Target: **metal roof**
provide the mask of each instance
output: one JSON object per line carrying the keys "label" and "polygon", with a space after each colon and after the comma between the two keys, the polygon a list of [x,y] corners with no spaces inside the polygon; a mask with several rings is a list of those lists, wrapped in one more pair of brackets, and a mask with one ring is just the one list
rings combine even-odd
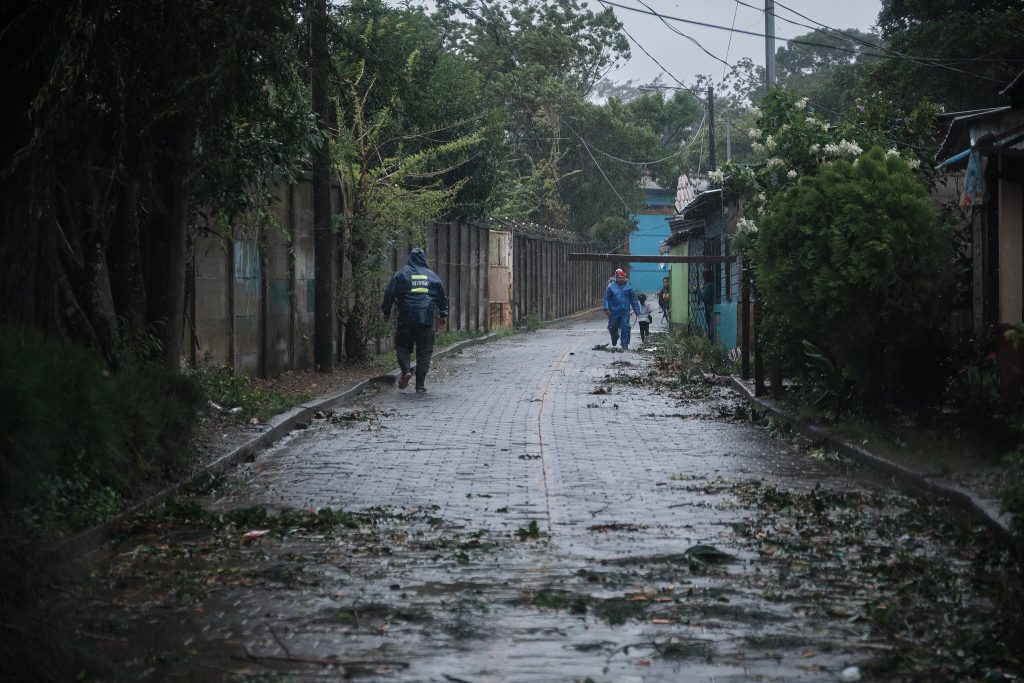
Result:
{"label": "metal roof", "polygon": [[672,248],[693,237],[702,234],[704,231],[706,223],[704,218],[685,219],[681,215],[669,220],[672,231],[669,237],[664,240],[659,249],[659,253],[666,253]]}
{"label": "metal roof", "polygon": [[970,135],[972,129],[977,130],[991,128],[986,132],[993,132],[997,130],[1003,114],[1011,110],[1011,106],[1005,106],[968,113],[954,118],[946,135],[936,154],[938,159],[945,159],[959,153],[973,144]]}
{"label": "metal roof", "polygon": [[705,217],[711,210],[716,208],[721,210],[722,204],[723,190],[719,188],[705,191],[699,194],[685,206],[681,209],[680,214],[685,218]]}

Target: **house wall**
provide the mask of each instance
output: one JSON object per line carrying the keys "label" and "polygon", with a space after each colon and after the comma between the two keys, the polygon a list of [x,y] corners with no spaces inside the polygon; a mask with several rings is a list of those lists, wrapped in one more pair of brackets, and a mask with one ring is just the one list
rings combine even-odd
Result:
{"label": "house wall", "polygon": [[[1024,282],[1022,274],[1024,244],[1022,244],[1022,216],[1024,216],[1024,197],[1022,197],[1022,186],[1018,183],[999,180],[999,300],[1000,322],[1010,324],[1022,323],[1022,296],[1024,296]],[[1001,158],[1001,163],[1007,163],[1006,158]]]}
{"label": "house wall", "polygon": [[[681,263],[671,264],[670,273],[670,294],[671,298],[670,327],[685,329],[689,320],[689,297],[688,290],[689,264]],[[685,241],[671,249],[670,254],[676,256],[689,256],[689,245]]]}
{"label": "house wall", "polygon": [[[630,236],[630,254],[639,255],[658,255],[661,243],[669,236],[671,231],[668,222],[670,215],[662,214],[641,214],[636,216],[638,227]],[[629,277],[634,288],[639,292],[645,292],[651,295],[661,289],[661,281],[668,271],[667,264],[631,262]]]}
{"label": "house wall", "polygon": [[[645,209],[632,216],[637,222],[637,228],[629,236],[629,253],[636,255],[658,255],[661,243],[672,233],[667,220],[675,215],[674,200],[674,192],[662,189],[647,188],[645,192]],[[668,273],[667,265],[655,263],[644,263],[632,262],[629,275],[632,286],[639,292],[646,292],[649,296],[661,289],[662,278]]]}
{"label": "house wall", "polygon": [[[716,336],[720,344],[729,349],[738,347],[738,316],[739,312],[736,295],[739,287],[738,268],[734,267],[731,270],[731,281],[733,295],[730,302],[723,295],[714,308],[716,315]],[[720,283],[718,287],[723,287],[724,283]],[[723,277],[725,272],[723,269]]]}

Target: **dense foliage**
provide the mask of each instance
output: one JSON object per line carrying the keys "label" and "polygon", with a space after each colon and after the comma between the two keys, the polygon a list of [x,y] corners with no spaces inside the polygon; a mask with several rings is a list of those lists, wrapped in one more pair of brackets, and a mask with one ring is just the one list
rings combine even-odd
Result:
{"label": "dense foliage", "polygon": [[96,356],[82,347],[45,341],[38,332],[20,328],[0,329],[0,495],[0,573],[0,610],[25,598],[19,591],[32,577],[22,566],[31,560],[26,548],[38,541],[72,532],[104,520],[122,509],[123,503],[180,475],[190,452],[182,445],[189,441],[203,397],[198,385],[191,379],[149,362],[127,363],[118,372],[108,373]]}
{"label": "dense foliage", "polygon": [[1007,104],[998,94],[1024,67],[1021,54],[1021,36],[1024,31],[1024,6],[1017,0],[883,0],[878,23],[888,54],[869,74],[867,91],[876,91],[910,109],[922,96],[941,104],[949,111],[962,111]]}
{"label": "dense foliage", "polygon": [[2,119],[5,131],[0,184],[0,287],[11,295],[0,302],[0,321],[38,326],[49,334],[94,347],[110,366],[117,366],[121,323],[160,326],[165,365],[176,369],[181,361],[187,228],[201,205],[229,214],[249,204],[250,188],[294,171],[312,136],[297,60],[302,36],[295,9],[289,0],[220,3],[214,12],[205,2],[139,3],[109,0],[101,3],[17,2],[4,4],[0,54],[12,75]]}
{"label": "dense foliage", "polygon": [[819,174],[801,179],[776,200],[762,222],[755,249],[758,286],[765,299],[776,338],[783,349],[794,349],[807,339],[831,355],[839,366],[847,371],[864,400],[891,399],[899,394],[903,363],[926,335],[933,333],[948,289],[950,259],[947,235],[923,187],[904,159],[875,147],[853,161],[841,159],[826,164]]}
{"label": "dense foliage", "polygon": [[854,106],[865,70],[875,63],[881,51],[874,46],[880,43],[880,36],[853,29],[847,29],[840,32],[817,30],[799,36],[776,50],[776,76],[778,85],[808,98],[823,112],[844,112]]}

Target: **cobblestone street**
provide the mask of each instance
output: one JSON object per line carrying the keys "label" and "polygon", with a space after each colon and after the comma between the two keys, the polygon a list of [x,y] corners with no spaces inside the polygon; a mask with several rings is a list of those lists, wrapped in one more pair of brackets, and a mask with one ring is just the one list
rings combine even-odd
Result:
{"label": "cobblestone street", "polygon": [[[126,538],[110,566],[72,602],[81,633],[121,663],[125,680],[334,680],[345,677],[376,681],[658,681],[839,680],[840,671],[872,660],[893,647],[860,618],[873,602],[870,588],[853,582],[836,553],[863,558],[866,554],[955,555],[940,534],[891,527],[891,537],[858,531],[844,509],[898,523],[918,503],[872,483],[868,472],[787,439],[776,439],[748,420],[746,407],[727,388],[709,387],[700,396],[652,385],[650,355],[594,349],[608,341],[602,320],[594,318],[480,345],[437,363],[427,379],[427,395],[384,387],[298,430],[236,471],[198,502],[225,517],[242,508],[293,511],[343,510],[353,515],[334,527],[295,523],[290,529],[256,518],[213,527],[183,524],[187,513]],[[785,537],[801,524],[804,503],[850,534],[826,541],[802,530],[805,553],[795,565],[778,563]],[[765,504],[783,499],[777,518],[768,518]]]}

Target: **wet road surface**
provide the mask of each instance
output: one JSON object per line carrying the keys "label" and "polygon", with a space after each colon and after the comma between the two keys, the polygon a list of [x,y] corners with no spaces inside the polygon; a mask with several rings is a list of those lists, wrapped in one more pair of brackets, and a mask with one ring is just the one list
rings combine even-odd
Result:
{"label": "wet road surface", "polygon": [[[727,388],[660,385],[649,355],[594,349],[608,340],[600,320],[590,320],[477,346],[434,365],[425,395],[383,387],[297,431],[191,501],[178,502],[166,515],[141,519],[117,549],[112,562],[63,605],[83,640],[118,662],[112,680],[586,681],[836,681],[844,669],[871,664],[901,646],[878,629],[877,608],[892,600],[893,563],[956,557],[919,503],[875,485],[869,474],[826,453],[773,436],[747,419],[746,407]],[[947,566],[944,581],[960,580]]]}

